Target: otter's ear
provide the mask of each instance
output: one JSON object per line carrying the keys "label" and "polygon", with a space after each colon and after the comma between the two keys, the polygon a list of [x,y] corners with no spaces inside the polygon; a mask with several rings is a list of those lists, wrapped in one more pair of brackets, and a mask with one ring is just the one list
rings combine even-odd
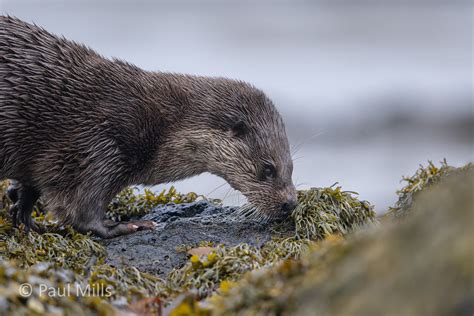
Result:
{"label": "otter's ear", "polygon": [[231,128],[232,134],[237,137],[241,137],[245,135],[246,134],[248,129],[247,128],[246,124],[242,121],[238,121],[238,122],[234,124]]}

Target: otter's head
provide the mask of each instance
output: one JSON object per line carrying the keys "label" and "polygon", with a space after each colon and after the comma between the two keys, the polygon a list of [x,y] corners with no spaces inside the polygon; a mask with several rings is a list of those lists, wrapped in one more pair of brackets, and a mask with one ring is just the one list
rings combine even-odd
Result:
{"label": "otter's head", "polygon": [[207,93],[197,103],[195,110],[200,113],[197,121],[192,122],[193,132],[189,134],[190,145],[195,151],[194,157],[202,163],[207,171],[223,178],[235,189],[245,195],[251,205],[256,209],[260,219],[267,220],[286,218],[297,205],[296,191],[292,179],[293,165],[290,150],[283,120],[269,98],[261,91],[246,83],[224,79],[212,79],[208,84]]}

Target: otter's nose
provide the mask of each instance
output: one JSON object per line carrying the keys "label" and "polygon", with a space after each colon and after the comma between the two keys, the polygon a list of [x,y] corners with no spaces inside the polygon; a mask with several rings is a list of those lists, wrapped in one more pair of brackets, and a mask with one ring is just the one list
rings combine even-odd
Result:
{"label": "otter's nose", "polygon": [[284,213],[288,214],[295,209],[298,204],[296,200],[294,200],[292,199],[287,201],[283,203],[282,202],[281,209]]}

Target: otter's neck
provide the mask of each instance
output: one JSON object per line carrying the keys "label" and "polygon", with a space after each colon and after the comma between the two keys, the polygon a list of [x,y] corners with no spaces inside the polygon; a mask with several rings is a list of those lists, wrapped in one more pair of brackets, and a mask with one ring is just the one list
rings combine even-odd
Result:
{"label": "otter's neck", "polygon": [[[210,78],[164,73],[146,73],[140,76],[140,80],[134,83],[135,87],[129,91],[137,102],[134,107],[148,109],[146,117],[140,124],[148,131],[147,135],[153,135],[155,143],[146,145],[149,147],[154,146],[153,155],[144,169],[138,182],[149,185],[175,181],[187,178],[205,172],[207,164],[191,139],[198,133],[200,110],[200,105],[208,92]],[[190,126],[197,127],[190,130]]]}

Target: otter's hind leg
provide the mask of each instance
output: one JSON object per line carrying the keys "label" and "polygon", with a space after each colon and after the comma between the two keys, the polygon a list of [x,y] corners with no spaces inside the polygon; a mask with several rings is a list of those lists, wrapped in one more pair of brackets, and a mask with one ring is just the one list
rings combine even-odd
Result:
{"label": "otter's hind leg", "polygon": [[140,220],[124,222],[117,222],[107,219],[101,219],[103,220],[94,221],[79,225],[73,225],[75,229],[82,233],[92,232],[95,235],[106,239],[129,234],[139,231],[144,230],[150,230],[154,229],[157,225],[154,221]]}
{"label": "otter's hind leg", "polygon": [[33,220],[31,216],[33,209],[34,205],[40,196],[40,192],[31,186],[22,184],[18,182],[13,182],[9,188],[7,192],[8,196],[14,203],[10,210],[13,220],[13,226],[17,228],[19,223],[23,223],[25,226],[25,231],[28,233],[30,229],[33,229],[34,231],[41,232],[41,230]]}
{"label": "otter's hind leg", "polygon": [[154,221],[140,220],[124,222],[116,222],[108,219],[104,219],[99,222],[90,223],[88,230],[89,231],[102,238],[113,238],[119,236],[130,234],[138,231],[145,230],[153,230],[157,225]]}
{"label": "otter's hind leg", "polygon": [[[141,220],[122,222],[117,222],[105,218],[105,210],[89,204],[87,208],[83,203],[82,207],[78,207],[74,213],[75,215],[71,222],[74,229],[82,233],[92,232],[93,234],[102,238],[111,238],[132,233],[143,230],[151,230],[155,228],[157,224],[153,221]],[[107,203],[103,203],[103,205],[107,205]]]}

